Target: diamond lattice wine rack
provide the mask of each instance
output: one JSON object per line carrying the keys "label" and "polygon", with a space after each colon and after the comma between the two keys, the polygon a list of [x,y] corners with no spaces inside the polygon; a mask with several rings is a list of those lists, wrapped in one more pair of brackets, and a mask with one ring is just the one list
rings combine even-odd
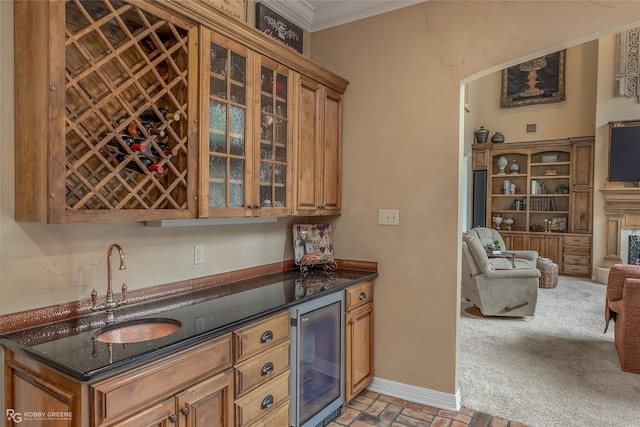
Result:
{"label": "diamond lattice wine rack", "polygon": [[[194,218],[194,199],[196,171],[189,169],[195,162],[195,134],[190,135],[189,100],[195,90],[195,71],[190,72],[190,62],[197,61],[196,47],[197,27],[148,3],[94,0],[90,1],[69,0],[64,3],[64,11],[54,2],[49,3],[49,13],[55,18],[64,15],[64,24],[50,23],[50,32],[61,31],[59,40],[64,40],[64,66],[57,67],[61,74],[64,67],[64,135],[57,139],[64,142],[64,153],[51,149],[53,158],[50,181],[59,183],[56,189],[49,185],[49,199],[61,193],[64,184],[64,205],[48,209],[61,211],[59,219],[48,216],[49,222],[72,222],[102,220],[148,220],[160,218]],[[55,53],[57,48],[55,40],[49,56],[51,79],[56,80]],[[48,113],[51,122],[60,116],[61,106],[52,101]],[[60,164],[64,160],[63,180],[57,176],[63,167],[55,169],[56,155]],[[56,143],[56,126],[48,135]]]}

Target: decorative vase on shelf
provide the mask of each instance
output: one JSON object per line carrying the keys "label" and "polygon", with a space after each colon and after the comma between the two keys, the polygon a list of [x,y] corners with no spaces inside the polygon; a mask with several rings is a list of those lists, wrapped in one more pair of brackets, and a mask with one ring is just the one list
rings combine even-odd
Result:
{"label": "decorative vase on shelf", "polygon": [[504,136],[501,132],[498,131],[494,133],[495,134],[491,137],[491,141],[494,143],[502,143],[505,141],[505,137]]}
{"label": "decorative vase on shelf", "polygon": [[498,214],[492,218],[492,220],[496,225],[495,229],[498,230],[502,229],[501,228],[500,226],[503,221],[503,219],[500,214]]}
{"label": "decorative vase on shelf", "polygon": [[490,132],[489,130],[484,128],[484,126],[481,126],[481,128],[475,131],[474,134],[476,142],[477,143],[486,143]]}
{"label": "decorative vase on shelf", "polygon": [[508,159],[504,156],[500,156],[497,162],[497,163],[499,169],[499,173],[501,174],[505,174],[505,169],[508,164]]}
{"label": "decorative vase on shelf", "polygon": [[504,219],[503,222],[506,226],[506,230],[512,230],[512,226],[514,222],[514,219],[510,217]]}
{"label": "decorative vase on shelf", "polygon": [[519,165],[518,165],[516,160],[513,160],[513,163],[511,164],[510,171],[512,174],[516,174],[519,173],[520,169]]}

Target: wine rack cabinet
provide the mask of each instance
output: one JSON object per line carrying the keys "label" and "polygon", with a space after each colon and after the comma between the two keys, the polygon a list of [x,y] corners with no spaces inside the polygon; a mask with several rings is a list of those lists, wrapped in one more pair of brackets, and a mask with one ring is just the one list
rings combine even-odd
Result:
{"label": "wine rack cabinet", "polygon": [[[196,217],[197,141],[192,111],[197,95],[197,25],[147,3],[138,2],[69,0],[44,2],[15,1],[16,28],[26,29],[16,32],[16,97],[16,220],[58,223],[101,221],[132,221]],[[140,116],[153,111],[159,116],[161,108],[179,115],[179,120],[159,120],[152,133]],[[128,130],[133,130],[145,152],[133,151],[124,141]],[[144,161],[158,165],[161,173],[149,171]],[[164,153],[165,146],[171,149],[168,155]]]}

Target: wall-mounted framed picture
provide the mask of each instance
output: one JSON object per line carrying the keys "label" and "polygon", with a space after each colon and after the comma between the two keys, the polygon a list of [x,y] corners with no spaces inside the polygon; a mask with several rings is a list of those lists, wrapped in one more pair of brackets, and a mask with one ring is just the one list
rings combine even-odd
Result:
{"label": "wall-mounted framed picture", "polygon": [[565,77],[566,49],[554,53],[530,60],[503,70],[502,71],[501,93],[500,108],[506,108],[560,102],[565,101]]}
{"label": "wall-mounted framed picture", "polygon": [[208,4],[217,9],[229,15],[242,22],[247,22],[247,0],[200,0],[204,3]]}
{"label": "wall-mounted framed picture", "polygon": [[261,3],[256,3],[255,26],[261,31],[300,53],[303,53],[303,29],[297,26]]}

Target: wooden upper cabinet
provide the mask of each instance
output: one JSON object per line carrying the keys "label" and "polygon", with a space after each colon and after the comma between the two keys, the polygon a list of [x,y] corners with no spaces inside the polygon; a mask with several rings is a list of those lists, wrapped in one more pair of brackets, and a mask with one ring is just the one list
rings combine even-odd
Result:
{"label": "wooden upper cabinet", "polygon": [[[278,216],[297,214],[340,213],[341,98],[348,82],[311,62],[305,57],[199,1],[178,2],[21,0],[15,1],[15,112],[16,220],[56,223],[112,221],[145,221],[223,217]],[[303,134],[305,149],[313,151],[304,163],[318,161],[319,175],[312,174],[313,186],[305,180],[300,187],[317,193],[307,209],[304,197],[301,209],[294,208],[293,190],[297,177],[307,175],[308,169],[296,172],[293,147],[298,117],[318,128]],[[294,78],[297,73],[310,76],[319,85],[312,104],[299,106]]]}
{"label": "wooden upper cabinet", "polygon": [[197,49],[198,27],[188,20],[173,15],[148,3],[120,4],[111,8],[107,2],[15,1],[15,76],[16,220],[59,223],[105,221],[137,221],[161,219],[187,219],[196,217],[196,130],[193,112],[197,86]]}
{"label": "wooden upper cabinet", "polygon": [[341,213],[342,109],[342,95],[305,76],[297,75],[296,85],[297,91],[297,137],[294,142],[296,153],[296,168],[294,200],[294,215],[332,215]]}
{"label": "wooden upper cabinet", "polygon": [[574,166],[572,171],[573,173],[573,186],[592,187],[593,185],[593,173],[594,151],[593,143],[576,143],[573,148],[573,158]]}

